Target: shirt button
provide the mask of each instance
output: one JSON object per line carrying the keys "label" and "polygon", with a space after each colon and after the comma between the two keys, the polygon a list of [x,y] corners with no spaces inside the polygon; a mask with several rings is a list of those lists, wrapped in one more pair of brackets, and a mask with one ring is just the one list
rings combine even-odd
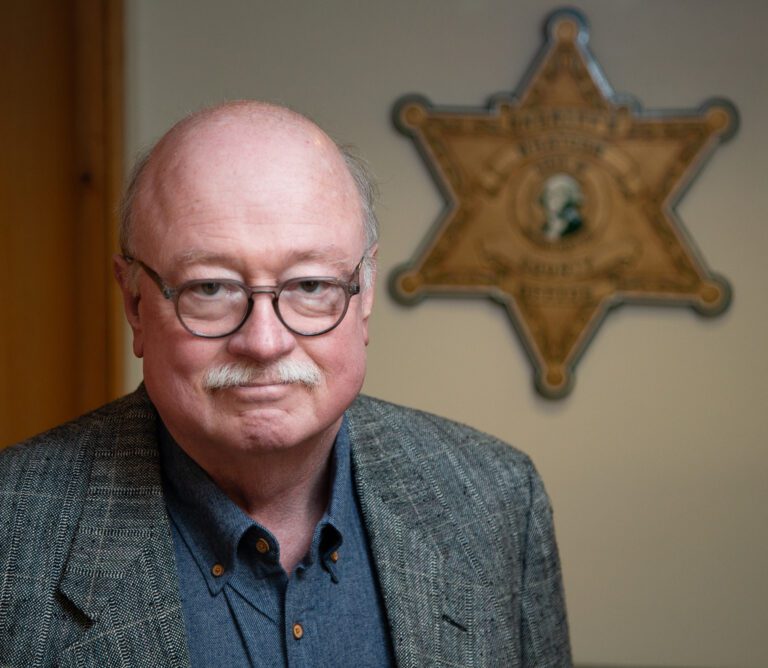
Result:
{"label": "shirt button", "polygon": [[270,550],[270,546],[268,542],[265,538],[261,537],[257,541],[255,546],[257,551],[261,554],[267,554]]}
{"label": "shirt button", "polygon": [[339,560],[339,555],[338,551],[334,551],[330,553],[329,557],[332,562],[335,563]]}
{"label": "shirt button", "polygon": [[296,640],[300,640],[304,634],[304,630],[301,624],[295,623],[292,628],[293,635]]}
{"label": "shirt button", "polygon": [[217,563],[211,567],[211,571],[212,575],[216,577],[220,577],[224,573],[225,569],[224,568],[221,564]]}

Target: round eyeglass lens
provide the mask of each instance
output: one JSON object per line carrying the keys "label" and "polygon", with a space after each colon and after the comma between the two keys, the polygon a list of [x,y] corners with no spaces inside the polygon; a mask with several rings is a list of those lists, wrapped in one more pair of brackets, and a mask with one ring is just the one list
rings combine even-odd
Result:
{"label": "round eyeglass lens", "polygon": [[217,281],[194,281],[184,286],[178,296],[177,307],[178,316],[184,325],[195,334],[212,337],[224,335],[234,330],[240,325],[248,310],[248,295],[244,287],[237,282]]}
{"label": "round eyeglass lens", "polygon": [[335,326],[345,314],[348,298],[345,287],[331,280],[313,278],[307,279],[290,280],[284,284],[277,303],[281,317],[286,326],[298,333],[311,335],[325,331]]}

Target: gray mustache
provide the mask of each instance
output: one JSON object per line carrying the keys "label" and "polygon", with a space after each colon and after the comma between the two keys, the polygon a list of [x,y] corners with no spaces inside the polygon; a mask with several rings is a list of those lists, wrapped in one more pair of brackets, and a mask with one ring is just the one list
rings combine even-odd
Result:
{"label": "gray mustache", "polygon": [[260,365],[252,363],[231,363],[210,369],[205,374],[203,381],[203,388],[209,391],[261,382],[281,384],[301,384],[310,389],[315,387],[320,383],[322,376],[320,369],[313,362],[289,360],[285,359],[266,365]]}

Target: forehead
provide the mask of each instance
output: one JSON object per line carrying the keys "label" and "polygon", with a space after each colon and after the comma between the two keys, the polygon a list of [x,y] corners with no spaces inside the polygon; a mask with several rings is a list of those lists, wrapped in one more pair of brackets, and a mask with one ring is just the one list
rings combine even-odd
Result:
{"label": "forehead", "polygon": [[356,187],[336,146],[321,130],[308,124],[231,122],[200,126],[161,145],[150,161],[135,203],[134,239],[137,250],[146,257],[178,257],[255,252],[306,257],[310,255],[331,257],[362,252],[363,237],[361,201]]}

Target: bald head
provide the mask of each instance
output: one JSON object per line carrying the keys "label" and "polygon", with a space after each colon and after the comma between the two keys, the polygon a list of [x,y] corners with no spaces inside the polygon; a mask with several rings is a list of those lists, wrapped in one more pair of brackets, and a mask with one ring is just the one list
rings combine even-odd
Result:
{"label": "bald head", "polygon": [[[266,170],[282,169],[295,180],[310,179],[323,180],[328,198],[355,197],[359,211],[359,218],[366,254],[375,247],[378,239],[378,223],[374,212],[375,186],[364,163],[346,147],[337,145],[316,125],[303,116],[284,107],[253,101],[238,101],[224,104],[197,112],[180,121],[136,164],[122,203],[120,238],[123,254],[140,256],[149,227],[162,224],[162,210],[170,199],[189,198],[190,207],[207,190],[216,190],[221,198],[230,187],[242,188],[244,183],[258,191],[261,175]],[[363,267],[363,277],[366,284],[372,266],[370,259]],[[282,193],[276,192],[271,195],[279,198]]]}

